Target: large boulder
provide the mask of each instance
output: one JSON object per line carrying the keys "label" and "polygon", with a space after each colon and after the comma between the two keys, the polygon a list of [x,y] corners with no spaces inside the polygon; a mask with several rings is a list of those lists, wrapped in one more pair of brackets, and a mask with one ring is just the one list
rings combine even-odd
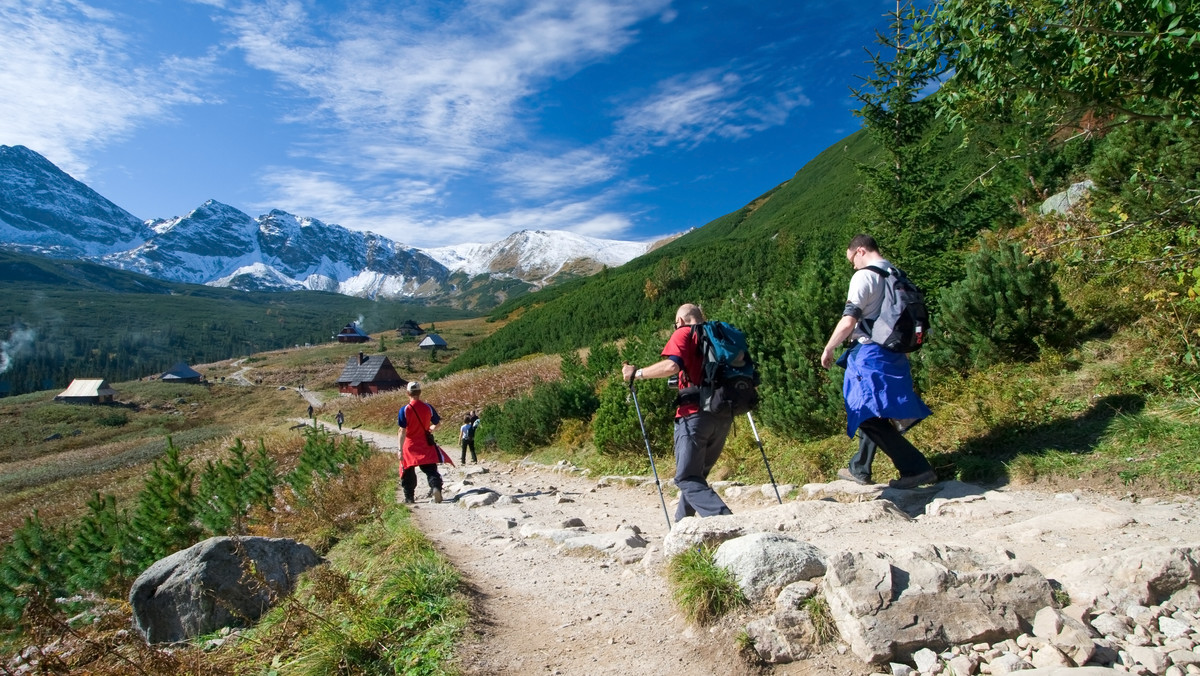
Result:
{"label": "large boulder", "polygon": [[843,638],[863,661],[875,663],[907,659],[915,651],[926,646],[935,649],[984,641],[993,642],[1018,636],[1030,623],[1039,609],[1052,604],[1052,591],[1047,579],[1029,565],[963,547],[923,545],[891,552],[844,551],[829,557],[823,586],[830,611]]}
{"label": "large boulder", "polygon": [[771,589],[777,591],[794,582],[808,580],[825,574],[825,555],[820,549],[808,543],[777,533],[756,533],[724,542],[714,553],[714,563],[732,573],[744,595],[753,603],[762,600]]}
{"label": "large boulder", "polygon": [[1069,595],[1073,603],[1101,609],[1122,609],[1130,605],[1154,605],[1191,585],[1200,584],[1200,547],[1187,546],[1183,547],[1142,547],[1103,557],[1079,560],[1061,565],[1051,571],[1050,577],[1058,581]]}
{"label": "large boulder", "polygon": [[312,548],[290,539],[254,537],[213,537],[162,559],[148,567],[134,582],[129,597],[137,630],[151,643],[179,642],[226,627],[243,626],[255,621],[280,598],[291,592],[299,575],[323,561]]}

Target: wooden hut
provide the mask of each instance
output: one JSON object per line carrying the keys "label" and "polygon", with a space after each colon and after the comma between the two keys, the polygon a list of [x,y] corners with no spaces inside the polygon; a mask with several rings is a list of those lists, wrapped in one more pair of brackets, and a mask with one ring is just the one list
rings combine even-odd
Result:
{"label": "wooden hut", "polygon": [[105,379],[74,379],[66,390],[54,397],[55,401],[61,401],[67,403],[91,404],[102,403],[112,403],[117,392],[110,387]]}
{"label": "wooden hut", "polygon": [[447,342],[437,334],[431,334],[426,335],[426,338],[421,341],[418,346],[421,349],[447,349]]}
{"label": "wooden hut", "polygon": [[165,382],[180,383],[200,383],[203,379],[203,375],[193,369],[184,362],[180,361],[167,371],[161,374],[160,379]]}
{"label": "wooden hut", "polygon": [[408,382],[400,376],[386,356],[382,355],[366,355],[361,352],[356,356],[351,356],[337,382],[340,393],[360,396],[394,390],[404,389]]}
{"label": "wooden hut", "polygon": [[361,343],[370,341],[370,336],[361,329],[355,322],[351,322],[344,327],[335,337],[338,342],[347,343]]}
{"label": "wooden hut", "polygon": [[397,328],[396,332],[399,337],[423,335],[426,331],[418,325],[414,320],[408,319]]}

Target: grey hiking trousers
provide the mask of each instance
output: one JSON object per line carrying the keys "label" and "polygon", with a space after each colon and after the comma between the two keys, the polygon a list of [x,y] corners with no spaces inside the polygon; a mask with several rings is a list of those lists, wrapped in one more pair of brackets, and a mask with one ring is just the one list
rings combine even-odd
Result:
{"label": "grey hiking trousers", "polygon": [[675,516],[676,521],[698,514],[702,517],[733,514],[707,482],[707,476],[719,458],[732,423],[732,415],[701,412],[675,419],[674,444],[676,464],[675,482],[681,493]]}

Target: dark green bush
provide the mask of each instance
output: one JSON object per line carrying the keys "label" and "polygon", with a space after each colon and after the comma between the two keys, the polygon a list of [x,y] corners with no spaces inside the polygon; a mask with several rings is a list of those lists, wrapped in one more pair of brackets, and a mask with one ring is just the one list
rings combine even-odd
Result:
{"label": "dark green bush", "polygon": [[1039,340],[1052,347],[1066,347],[1074,340],[1076,325],[1072,312],[1061,299],[1057,283],[1053,279],[1054,265],[1049,262],[1031,259],[1014,243],[989,244],[983,240],[979,249],[966,259],[966,277],[943,290],[932,322],[933,338],[923,355],[935,366],[958,369],[979,368],[1006,361],[1036,361],[1040,355]]}
{"label": "dark green bush", "polygon": [[539,446],[548,444],[556,435],[563,420],[572,419],[587,420],[597,408],[599,402],[590,383],[580,379],[537,384],[529,395],[509,400],[502,405],[491,405],[484,409],[483,418],[488,421],[488,428],[501,450],[512,452],[527,452]]}

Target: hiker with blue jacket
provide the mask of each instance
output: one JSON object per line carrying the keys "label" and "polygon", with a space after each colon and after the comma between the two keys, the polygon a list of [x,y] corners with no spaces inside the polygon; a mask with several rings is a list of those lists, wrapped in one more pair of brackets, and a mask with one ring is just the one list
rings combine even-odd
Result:
{"label": "hiker with blue jacket", "polygon": [[885,307],[885,278],[879,271],[895,270],[894,266],[882,256],[875,240],[870,235],[860,234],[852,238],[845,256],[856,271],[851,280],[844,312],[822,352],[821,365],[828,369],[835,363],[834,352],[844,341],[851,340],[851,346],[835,361],[846,370],[843,388],[847,418],[847,433],[851,438],[858,431],[859,448],[846,467],[838,471],[838,477],[861,484],[872,484],[872,466],[876,449],[882,450],[892,461],[901,477],[888,483],[891,487],[906,489],[936,482],[936,475],[927,459],[902,433],[932,413],[915,392],[907,354],[890,350],[872,341],[870,329]]}
{"label": "hiker with blue jacket", "polygon": [[688,516],[698,515],[702,517],[733,514],[707,482],[707,477],[719,458],[732,423],[732,412],[711,413],[701,410],[699,394],[689,395],[682,391],[695,392],[703,377],[702,355],[694,328],[705,323],[705,317],[700,306],[684,303],[677,311],[674,322],[675,329],[661,353],[663,360],[642,368],[627,364],[623,366],[622,374],[625,381],[653,378],[668,378],[679,373],[679,397],[675,420],[674,445],[676,468],[674,481],[681,492],[675,518],[677,522]]}

